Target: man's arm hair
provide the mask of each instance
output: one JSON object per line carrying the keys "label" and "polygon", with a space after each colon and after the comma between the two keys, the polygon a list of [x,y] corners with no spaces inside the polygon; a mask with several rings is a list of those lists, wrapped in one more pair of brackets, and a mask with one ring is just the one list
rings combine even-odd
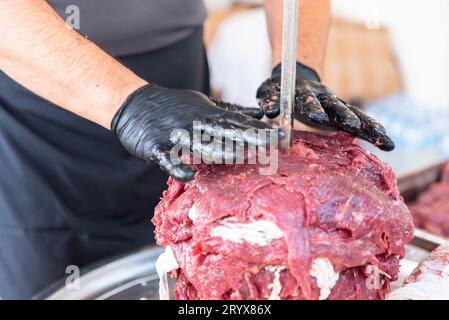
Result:
{"label": "man's arm hair", "polygon": [[[331,15],[330,4],[329,0],[299,0],[299,7],[298,42],[298,61],[312,68],[322,76],[323,63]],[[273,67],[281,62],[282,52],[282,38],[283,16],[283,0],[265,0],[264,5],[267,18],[268,29],[272,50],[272,63]]]}
{"label": "man's arm hair", "polygon": [[67,26],[64,20],[43,0],[0,0],[0,69],[13,79],[34,93],[63,108],[110,129],[110,123],[115,113],[130,93],[147,83],[94,44]]}

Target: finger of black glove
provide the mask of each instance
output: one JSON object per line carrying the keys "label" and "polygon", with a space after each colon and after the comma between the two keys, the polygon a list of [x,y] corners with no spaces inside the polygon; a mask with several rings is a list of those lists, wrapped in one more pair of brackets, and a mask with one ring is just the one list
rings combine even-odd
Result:
{"label": "finger of black glove", "polygon": [[[285,132],[280,128],[274,128],[268,123],[256,120],[246,117],[242,115],[238,114],[226,117],[226,123],[234,125],[241,127],[245,133],[244,137],[246,142],[250,144],[260,146],[262,147],[270,145],[264,140],[268,139],[261,139],[254,134],[254,132],[264,134],[265,137],[276,137],[276,139],[281,139],[285,136]],[[257,129],[256,131],[253,129]]]}
{"label": "finger of black glove", "polygon": [[219,119],[215,120],[212,120],[201,125],[201,129],[206,135],[212,136],[218,139],[222,139],[239,142],[245,142],[248,138],[246,132],[245,134],[246,127],[237,123],[230,123],[223,119]]}
{"label": "finger of black glove", "polygon": [[271,79],[264,82],[259,88],[256,97],[258,100],[259,105],[262,109],[267,117],[272,119],[277,117],[280,113],[280,88],[279,84],[271,80]]}
{"label": "finger of black glove", "polygon": [[359,129],[361,126],[361,122],[359,118],[337,97],[334,94],[328,93],[318,95],[318,98],[322,106],[326,112],[330,120],[335,127],[342,130],[346,131]]}
{"label": "finger of black glove", "polygon": [[250,146],[256,146],[265,148],[270,146],[270,134],[276,138],[276,142],[284,136],[284,132],[279,128],[272,128],[269,124],[247,118],[241,119],[237,119],[234,115],[231,117],[227,117],[226,120],[222,119],[211,120],[211,121],[203,125],[201,129],[207,134],[211,136],[224,138],[231,141],[242,143],[246,143]]}
{"label": "finger of black glove", "polygon": [[351,133],[362,139],[374,144],[380,149],[386,151],[390,151],[394,150],[395,146],[394,142],[387,136],[385,128],[379,123],[377,121],[370,117],[363,111],[355,106],[347,105],[350,110],[360,119],[361,123],[361,128]]}
{"label": "finger of black glove", "polygon": [[312,123],[321,125],[329,122],[329,118],[315,94],[312,90],[302,89],[300,94],[296,96],[295,110],[301,120],[305,120]]}
{"label": "finger of black glove", "polygon": [[[234,163],[237,156],[237,151],[239,152],[246,147],[255,146],[262,148],[266,148],[271,147],[272,141],[275,148],[278,142],[284,135],[282,129],[262,129],[256,130],[247,126],[243,126],[238,122],[234,124],[230,124],[222,119],[217,123],[205,122],[195,129],[198,133],[192,132],[194,135],[199,133],[200,136],[191,140],[191,135],[175,135],[170,138],[173,145],[180,145],[189,148],[194,155],[200,159],[210,163]],[[267,123],[262,126],[271,128]]]}
{"label": "finger of black glove", "polygon": [[171,158],[171,147],[169,146],[157,145],[152,148],[149,161],[153,161],[159,164],[160,168],[166,172],[171,176],[177,180],[181,182],[187,182],[193,180],[195,172],[193,168],[183,163],[178,164],[174,164]]}
{"label": "finger of black glove", "polygon": [[259,119],[259,120],[263,118],[264,114],[263,110],[259,107],[254,107],[252,106],[246,107],[236,104],[227,103],[220,100],[214,98],[210,98],[212,102],[214,102],[215,103],[217,107],[230,111],[235,112],[249,116],[255,119]]}
{"label": "finger of black glove", "polygon": [[221,116],[225,121],[228,125],[234,125],[246,128],[261,129],[273,129],[272,125],[266,122],[261,121],[259,120],[253,119],[244,115],[235,113],[234,114],[230,113],[226,113]]}

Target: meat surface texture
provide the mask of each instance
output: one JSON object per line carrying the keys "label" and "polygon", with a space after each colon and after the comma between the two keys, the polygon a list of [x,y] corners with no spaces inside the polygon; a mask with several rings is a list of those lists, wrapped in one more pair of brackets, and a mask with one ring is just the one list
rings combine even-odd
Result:
{"label": "meat surface texture", "polygon": [[396,178],[391,169],[365,150],[353,144],[350,135],[339,134],[329,137],[303,132],[295,132],[293,148],[279,154],[277,174],[268,176],[260,175],[258,165],[213,165],[200,167],[195,180],[185,185],[171,179],[152,221],[156,227],[155,234],[158,245],[171,248],[178,267],[169,272],[175,279],[175,296],[179,299],[382,299],[399,272],[399,260],[405,255],[405,244],[411,241],[413,234],[412,218],[397,189]]}
{"label": "meat surface texture", "polygon": [[443,171],[443,176],[442,181],[432,185],[429,189],[422,193],[414,203],[409,206],[412,213],[415,224],[415,226],[423,229],[440,236],[449,237],[449,165]]}

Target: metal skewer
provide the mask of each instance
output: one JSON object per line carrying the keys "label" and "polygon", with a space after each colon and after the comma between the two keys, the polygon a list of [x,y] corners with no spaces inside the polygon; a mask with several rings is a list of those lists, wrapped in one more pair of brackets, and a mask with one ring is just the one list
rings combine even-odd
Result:
{"label": "metal skewer", "polygon": [[298,4],[299,0],[284,0],[283,25],[282,64],[280,103],[280,125],[285,131],[285,138],[280,143],[281,149],[286,149],[291,146],[293,126],[293,117],[295,97],[296,69],[297,47],[298,13]]}

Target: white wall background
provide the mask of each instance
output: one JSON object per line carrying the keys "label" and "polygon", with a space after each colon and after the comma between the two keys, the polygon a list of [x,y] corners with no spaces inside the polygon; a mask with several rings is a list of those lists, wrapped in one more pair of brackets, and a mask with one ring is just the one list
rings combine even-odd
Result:
{"label": "white wall background", "polygon": [[[417,102],[433,108],[449,108],[449,0],[332,0],[334,14],[352,20],[364,23],[371,28],[382,24],[390,29],[392,45],[395,51],[401,71],[406,93]],[[254,103],[253,90],[257,83],[267,71],[265,64],[269,56],[260,52],[267,49],[267,43],[262,13],[255,13],[247,16],[243,19],[233,18],[227,22],[219,33],[222,42],[227,41],[231,43],[214,45],[210,53],[214,55],[211,60],[213,79],[226,87],[222,90],[226,91],[225,99],[246,104]],[[233,0],[207,0],[208,5],[213,8],[227,6]],[[253,2],[263,2],[260,0],[249,0]]]}
{"label": "white wall background", "polygon": [[449,0],[332,0],[334,14],[353,20],[365,23],[369,26],[384,25],[390,29],[391,42],[396,54],[401,71],[406,93],[416,101],[429,107],[440,108],[449,108]]}

